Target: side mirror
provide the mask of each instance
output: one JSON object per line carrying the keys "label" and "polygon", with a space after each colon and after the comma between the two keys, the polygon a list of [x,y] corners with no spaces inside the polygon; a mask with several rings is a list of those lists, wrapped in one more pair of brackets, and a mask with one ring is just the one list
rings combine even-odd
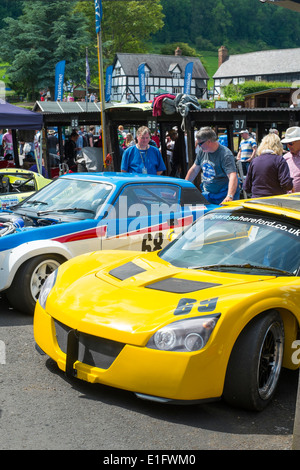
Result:
{"label": "side mirror", "polygon": [[176,234],[174,229],[172,229],[168,231],[167,235],[167,239],[170,241],[171,241],[175,240],[178,236],[178,234]]}

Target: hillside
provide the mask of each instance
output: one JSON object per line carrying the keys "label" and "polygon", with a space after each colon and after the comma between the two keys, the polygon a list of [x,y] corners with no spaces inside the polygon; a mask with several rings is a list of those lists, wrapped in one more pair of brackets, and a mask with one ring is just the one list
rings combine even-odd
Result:
{"label": "hillside", "polygon": [[[152,44],[147,43],[148,51],[158,53],[168,43],[176,44],[177,41],[185,44],[195,50],[196,55],[200,57],[210,77],[216,72],[218,65],[218,50],[221,45],[226,45],[230,55],[264,50],[300,47],[300,16],[289,10],[269,4],[264,4],[257,0],[161,0],[165,16],[164,21],[164,27],[152,37]],[[213,86],[213,81],[209,80],[209,87]]]}
{"label": "hillside", "polygon": [[[216,52],[221,45],[225,45],[228,49],[230,54],[249,52],[259,50],[300,47],[300,15],[286,9],[269,4],[264,4],[257,0],[160,0],[163,10],[163,17],[164,27],[152,36],[153,44],[166,44],[179,41],[197,49],[200,53],[204,51]],[[1,0],[0,19],[0,30],[5,27],[7,17],[15,19],[19,17],[24,7],[26,11],[26,2],[19,0]],[[123,4],[124,0],[120,1],[102,0],[104,15],[110,15],[113,10],[116,14]],[[131,1],[126,0],[126,8],[134,13],[134,4],[142,0]],[[87,1],[79,0],[70,0],[70,6],[86,3],[91,4],[91,0]],[[108,10],[109,3],[113,6],[112,11]],[[151,2],[151,0],[143,0],[143,2]]]}
{"label": "hillside", "polygon": [[[300,47],[300,16],[291,11],[255,0],[113,0],[103,0],[102,38],[103,60],[104,67],[112,63],[116,52],[173,54],[178,43],[185,45],[184,55],[199,56],[210,77],[214,76],[218,63],[218,50],[221,45],[226,46],[230,55],[261,50]],[[55,63],[64,58],[68,61],[65,79],[81,83],[85,78],[85,59],[86,47],[89,51],[89,63],[92,81],[98,79],[98,63],[96,46],[94,1],[90,0],[50,0],[44,3],[40,0],[25,1],[21,0],[1,0],[0,23],[1,46],[0,55],[1,60],[10,63],[9,73],[5,77],[5,81],[10,78],[12,87],[19,93],[29,92],[34,95],[40,89],[46,86],[53,86]],[[69,20],[76,8],[80,10],[81,18],[77,18],[79,27],[75,27],[74,18]],[[44,18],[46,10],[55,16],[51,22]],[[68,31],[68,41],[59,33],[60,29]],[[213,85],[212,78],[209,83],[209,87]],[[41,3],[45,7],[40,10]],[[54,15],[54,7],[58,13]]]}
{"label": "hillside", "polygon": [[216,51],[221,45],[225,45],[231,54],[248,52],[260,50],[300,47],[300,16],[289,10],[269,4],[264,4],[257,0],[161,0],[164,16],[164,27],[152,39],[163,44],[178,41],[184,42],[200,51]]}

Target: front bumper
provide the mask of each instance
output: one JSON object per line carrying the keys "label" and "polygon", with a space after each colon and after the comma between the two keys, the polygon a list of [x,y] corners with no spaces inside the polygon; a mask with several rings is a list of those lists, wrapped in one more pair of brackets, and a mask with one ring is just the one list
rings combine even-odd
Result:
{"label": "front bumper", "polygon": [[98,383],[130,391],[149,399],[159,397],[163,399],[191,401],[218,399],[222,395],[226,366],[222,350],[218,351],[216,346],[211,345],[198,352],[190,353],[184,353],[161,351],[143,347],[106,340],[71,329],[62,323],[55,320],[41,308],[37,302],[34,318],[34,334],[37,345],[56,362],[61,370],[65,371],[68,376],[75,376],[79,379],[93,383]]}

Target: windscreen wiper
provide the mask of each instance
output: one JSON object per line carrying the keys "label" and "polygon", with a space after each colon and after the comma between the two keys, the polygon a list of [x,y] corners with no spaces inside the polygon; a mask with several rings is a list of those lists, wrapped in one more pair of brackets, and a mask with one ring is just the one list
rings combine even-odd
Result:
{"label": "windscreen wiper", "polygon": [[288,271],[282,270],[277,268],[258,265],[253,265],[249,263],[244,263],[246,264],[219,264],[211,265],[197,266],[193,266],[189,267],[189,269],[193,269],[214,270],[218,270],[218,268],[234,268],[251,269],[255,269],[267,271],[271,271],[277,273],[286,275],[293,276],[294,274]]}
{"label": "windscreen wiper", "polygon": [[34,205],[37,204],[48,205],[48,203],[43,201],[35,200],[31,201],[27,201],[26,204]]}
{"label": "windscreen wiper", "polygon": [[43,211],[38,212],[37,214],[38,216],[43,215],[54,212],[56,213],[59,212],[83,212],[95,214],[95,212],[94,211],[90,209],[80,208],[65,208],[61,209],[55,209]]}

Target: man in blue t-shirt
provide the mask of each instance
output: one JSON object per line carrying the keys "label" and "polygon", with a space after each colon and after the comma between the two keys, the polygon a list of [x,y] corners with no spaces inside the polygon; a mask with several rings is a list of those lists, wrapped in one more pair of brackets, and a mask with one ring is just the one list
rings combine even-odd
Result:
{"label": "man in blue t-shirt", "polygon": [[203,127],[196,135],[198,143],[196,158],[195,162],[189,170],[185,179],[192,182],[201,170],[202,174],[201,177],[202,181],[202,193],[211,204],[221,204],[239,198],[239,193],[237,173],[233,154],[229,149],[218,142],[216,133],[209,127]]}
{"label": "man in blue t-shirt", "polygon": [[137,144],[126,149],[122,155],[121,172],[136,173],[144,174],[161,175],[166,169],[159,149],[149,144],[151,137],[149,127],[143,126],[137,130]]}

